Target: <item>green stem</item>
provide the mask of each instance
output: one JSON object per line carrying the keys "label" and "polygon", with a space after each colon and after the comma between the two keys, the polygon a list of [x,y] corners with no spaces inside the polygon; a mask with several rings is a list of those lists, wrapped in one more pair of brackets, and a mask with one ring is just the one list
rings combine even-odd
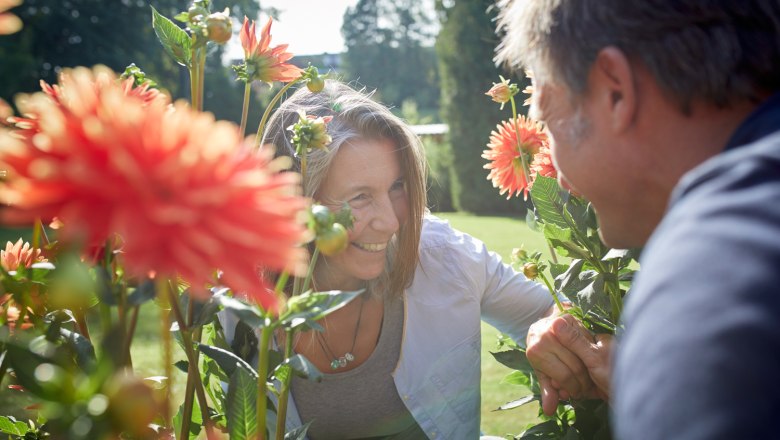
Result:
{"label": "green stem", "polygon": [[242,117],[241,117],[239,133],[242,138],[245,136],[245,132],[246,128],[248,114],[250,98],[251,94],[251,84],[248,80],[245,85],[242,109]]}
{"label": "green stem", "polygon": [[255,145],[255,149],[259,149],[262,138],[263,133],[265,126],[273,108],[287,90],[302,79],[299,78],[288,83],[280,89],[274,97],[266,108],[259,124],[256,136]]}
{"label": "green stem", "polygon": [[277,294],[282,292],[289,278],[289,273],[285,271],[284,270],[279,277],[275,286],[275,291]]}
{"label": "green stem", "polygon": [[205,47],[203,47],[198,49],[198,102],[199,106],[196,110],[203,111],[204,106],[205,72],[205,68],[206,54]]}
{"label": "green stem", "polygon": [[[182,415],[181,438],[184,439],[188,438],[190,421],[192,416],[193,396],[193,390],[197,397],[201,411],[203,423],[207,432],[207,438],[213,437],[211,422],[208,418],[208,407],[203,386],[198,368],[198,357],[193,349],[192,334],[178,304],[178,299],[173,289],[167,289],[172,310],[179,326],[183,342],[185,354],[189,362],[187,380],[185,391],[185,401]],[[190,302],[189,311],[193,309],[192,299]]]}
{"label": "green stem", "polygon": [[306,277],[304,280],[301,292],[296,293],[298,294],[304,292],[306,292],[313,276],[313,272],[320,252],[318,248],[315,247],[307,272]]}
{"label": "green stem", "polygon": [[519,124],[517,118],[517,112],[516,105],[514,97],[510,97],[513,119],[513,123],[515,127],[517,148],[520,156],[523,169],[523,174],[524,188],[528,189],[528,180],[530,176],[529,164],[527,163],[520,139],[520,133]]}
{"label": "green stem", "polygon": [[[282,382],[281,392],[279,397],[277,411],[277,419],[276,440],[284,440],[286,421],[286,415],[288,403],[290,384],[292,374],[288,374]],[[294,332],[293,329],[285,329],[285,348],[284,359],[288,359],[292,356]]]}
{"label": "green stem", "polygon": [[86,319],[84,312],[79,306],[73,309],[74,318],[76,322],[76,326],[80,334],[85,337],[88,341],[92,341],[90,336]]}
{"label": "green stem", "polygon": [[[257,369],[258,373],[257,386],[257,422],[258,426],[257,437],[260,440],[265,440],[266,434],[267,389],[268,366],[269,360],[269,346],[273,330],[271,324],[270,319],[266,317],[264,321],[264,326],[261,331],[261,336],[258,350],[258,365]],[[276,428],[284,430],[284,426]]]}
{"label": "green stem", "polygon": [[199,108],[198,97],[199,99],[198,84],[198,75],[199,71],[197,67],[196,59],[197,53],[197,49],[192,49],[191,54],[191,64],[188,69],[190,74],[190,86],[191,104],[192,108],[197,110]]}
{"label": "green stem", "polygon": [[140,306],[136,305],[133,308],[129,326],[126,332],[126,336],[124,344],[126,356],[127,356],[127,364],[132,370],[133,366],[131,352],[131,348],[132,342],[137,325],[138,318],[139,316]]}
{"label": "green stem", "polygon": [[545,275],[540,271],[539,276],[542,280],[548,289],[560,313],[566,312],[562,305],[554,289],[549,281]]}
{"label": "green stem", "polygon": [[170,312],[167,292],[169,288],[167,280],[162,277],[156,280],[157,286],[157,291],[161,309],[161,327],[160,327],[163,349],[163,366],[164,374],[167,379],[167,384],[165,392],[165,401],[163,405],[163,419],[167,424],[171,419],[171,398],[173,385],[173,372],[172,368],[173,362],[171,338],[170,329]]}

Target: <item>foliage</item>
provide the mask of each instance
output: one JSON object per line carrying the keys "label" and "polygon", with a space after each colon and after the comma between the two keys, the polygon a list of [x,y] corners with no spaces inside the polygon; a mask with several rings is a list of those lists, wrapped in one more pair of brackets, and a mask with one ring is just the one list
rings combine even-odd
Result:
{"label": "foliage", "polygon": [[344,70],[346,80],[355,80],[372,89],[377,88],[377,99],[390,106],[400,107],[404,101],[412,100],[422,109],[430,110],[439,108],[439,82],[436,55],[432,45],[435,22],[429,11],[429,3],[412,0],[391,1],[387,0],[360,0],[345,12],[342,30],[347,50],[344,56]]}
{"label": "foliage", "polygon": [[486,12],[493,4],[494,0],[455,0],[447,3],[440,2],[439,9],[443,24],[436,43],[436,48],[439,59],[441,82],[442,119],[449,124],[450,155],[452,162],[450,181],[453,204],[457,210],[480,213],[497,212],[522,212],[523,206],[506,204],[485,179],[482,164],[475,156],[500,117],[499,109],[482,97],[484,86],[500,73],[491,60],[498,40],[494,32],[494,14]]}

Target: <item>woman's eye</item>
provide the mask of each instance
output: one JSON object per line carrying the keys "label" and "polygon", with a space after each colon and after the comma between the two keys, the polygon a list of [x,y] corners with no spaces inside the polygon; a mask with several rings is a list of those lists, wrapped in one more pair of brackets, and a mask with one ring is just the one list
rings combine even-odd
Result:
{"label": "woman's eye", "polygon": [[358,195],[353,197],[348,201],[353,202],[357,202],[364,201],[368,199],[368,197],[366,194],[362,193]]}
{"label": "woman's eye", "polygon": [[398,180],[391,186],[390,191],[396,191],[403,190],[405,189],[405,185],[404,181],[400,180]]}

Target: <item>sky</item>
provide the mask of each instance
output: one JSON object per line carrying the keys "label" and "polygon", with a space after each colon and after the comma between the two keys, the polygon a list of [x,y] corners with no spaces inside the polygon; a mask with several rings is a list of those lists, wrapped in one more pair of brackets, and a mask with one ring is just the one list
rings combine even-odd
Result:
{"label": "sky", "polygon": [[[355,5],[358,0],[262,0],[261,5],[265,8],[272,7],[278,9],[280,13],[274,20],[271,31],[272,38],[271,45],[289,44],[288,50],[295,55],[304,55],[341,52],[345,49],[343,40],[341,36],[341,29],[344,13],[347,8]],[[268,18],[267,14],[261,14],[257,27],[257,33]],[[229,50],[231,54],[242,54],[240,44],[235,44]],[[238,38],[232,40],[237,43]]]}

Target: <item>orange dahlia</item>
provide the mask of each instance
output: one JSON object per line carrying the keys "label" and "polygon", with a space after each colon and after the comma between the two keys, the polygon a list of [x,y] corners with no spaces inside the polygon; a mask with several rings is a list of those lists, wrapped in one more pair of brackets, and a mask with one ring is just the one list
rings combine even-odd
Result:
{"label": "orange dahlia", "polygon": [[531,178],[531,187],[537,176],[557,178],[557,170],[554,165],[552,160],[551,151],[548,145],[545,143],[534,156],[533,161],[530,166]]}
{"label": "orange dahlia", "polygon": [[527,195],[529,188],[529,180],[523,169],[521,154],[523,154],[527,164],[530,164],[533,157],[547,141],[547,136],[539,123],[520,115],[516,120],[516,124],[511,121],[503,121],[491,134],[488,149],[483,151],[482,157],[490,162],[483,166],[491,171],[486,178],[492,181],[494,187],[500,188],[500,194],[508,193],[507,199],[522,192]]}
{"label": "orange dahlia", "polygon": [[13,271],[17,270],[19,266],[29,267],[34,263],[47,261],[41,254],[41,250],[36,248],[32,248],[30,244],[20,239],[15,243],[8,241],[4,250],[0,250],[0,265],[7,271]]}
{"label": "orange dahlia", "polygon": [[283,44],[270,48],[272,19],[270,18],[261,31],[260,39],[258,40],[256,34],[256,24],[254,20],[250,23],[246,16],[240,34],[240,39],[245,55],[245,70],[243,74],[239,71],[239,76],[244,76],[247,81],[257,80],[269,83],[274,81],[289,82],[299,78],[303,72],[300,68],[286,62],[294,56],[286,50],[289,45]]}
{"label": "orange dahlia", "polygon": [[16,224],[31,223],[36,217],[48,222],[56,216],[62,223],[59,238],[89,245],[100,244],[117,232],[123,239],[121,258],[128,273],[141,277],[153,271],[160,276],[179,276],[195,287],[211,282],[216,269],[222,273],[222,281],[236,292],[244,292],[266,307],[275,303],[258,278],[258,267],[300,273],[304,255],[298,245],[306,231],[300,219],[306,201],[298,195],[298,174],[281,172],[281,163],[273,160],[269,151],[254,153],[232,123],[215,121],[212,114],[195,112],[182,102],[170,107],[164,99],[145,102],[142,96],[127,93],[111,71],[100,67],[93,69],[79,68],[65,72],[57,92],[62,99],[57,100],[42,92],[19,101],[20,111],[35,121],[35,132],[0,130],[0,144],[6,146],[0,153],[0,166],[8,169],[8,181],[0,190],[0,200],[10,205],[3,213],[2,220]]}
{"label": "orange dahlia", "polygon": [[10,13],[3,13],[6,11],[21,4],[21,0],[0,0],[0,35],[12,34],[18,31],[22,28],[22,21],[17,16]]}

